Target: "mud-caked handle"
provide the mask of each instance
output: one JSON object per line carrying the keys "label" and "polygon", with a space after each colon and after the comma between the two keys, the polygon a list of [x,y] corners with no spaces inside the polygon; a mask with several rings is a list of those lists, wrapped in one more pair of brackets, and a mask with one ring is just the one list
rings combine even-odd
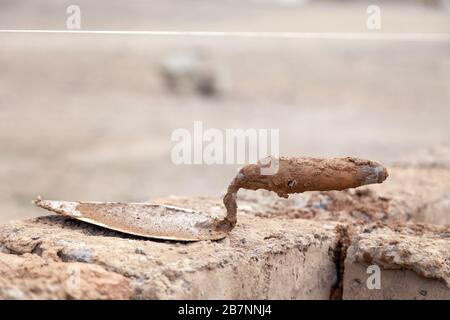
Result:
{"label": "mud-caked handle", "polygon": [[[236,197],[237,191],[241,188],[253,190],[262,189],[276,192],[281,197],[287,198],[289,194],[310,191],[342,190],[350,188],[355,188],[364,185],[383,182],[388,176],[387,169],[377,162],[352,157],[323,159],[324,158],[296,158],[282,157],[278,159],[272,159],[276,164],[275,170],[264,170],[273,163],[266,162],[244,166],[238,173],[229,186],[223,201],[227,211],[226,222],[234,226],[236,222],[236,214],[237,210]],[[266,174],[271,171],[274,174]]]}

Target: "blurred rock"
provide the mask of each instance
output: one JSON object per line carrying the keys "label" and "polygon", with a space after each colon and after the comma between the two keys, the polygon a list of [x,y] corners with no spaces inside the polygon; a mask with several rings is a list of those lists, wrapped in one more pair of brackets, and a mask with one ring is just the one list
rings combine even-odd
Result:
{"label": "blurred rock", "polygon": [[450,11],[450,1],[448,0],[423,0],[419,2],[422,2],[428,6],[446,10],[449,11]]}
{"label": "blurred rock", "polygon": [[174,93],[180,93],[184,94],[193,93],[203,96],[217,96],[225,93],[230,87],[230,79],[227,70],[224,65],[217,62],[206,52],[197,50],[190,52],[170,55],[162,61],[160,68],[161,77],[168,90]]}

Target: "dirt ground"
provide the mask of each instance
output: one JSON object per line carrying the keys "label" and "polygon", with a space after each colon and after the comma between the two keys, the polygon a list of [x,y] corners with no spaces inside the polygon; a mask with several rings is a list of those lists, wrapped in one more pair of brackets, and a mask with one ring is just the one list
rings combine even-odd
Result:
{"label": "dirt ground", "polygon": [[[238,165],[176,165],[171,162],[171,133],[178,128],[193,129],[194,120],[202,120],[207,128],[280,129],[280,153],[289,156],[357,156],[388,164],[409,159],[434,147],[450,145],[450,43],[346,40],[303,40],[81,35],[22,34],[0,34],[0,222],[43,214],[29,202],[38,195],[47,198],[71,200],[114,201],[142,201],[169,195],[192,195],[219,196],[225,192],[227,184],[235,174]],[[314,2],[305,4],[270,1],[207,1],[183,0],[171,4],[164,1],[132,2],[125,7],[118,1],[77,1],[82,9],[82,29],[264,31],[365,32],[367,3],[346,1],[338,3]],[[165,87],[159,72],[160,64],[168,55],[188,53],[199,49],[210,56],[229,76],[230,88],[217,97],[204,97],[190,93],[174,94]],[[382,2],[382,32],[450,32],[450,13],[439,6]],[[40,28],[61,29],[65,25],[67,1],[2,1],[0,5],[0,29]]]}

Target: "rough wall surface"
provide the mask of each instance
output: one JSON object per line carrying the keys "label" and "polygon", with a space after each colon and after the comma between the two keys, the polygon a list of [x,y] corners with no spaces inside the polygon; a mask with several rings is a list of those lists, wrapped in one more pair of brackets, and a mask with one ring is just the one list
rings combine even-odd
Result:
{"label": "rough wall surface", "polygon": [[[130,297],[132,292],[129,279],[113,272],[106,271],[103,267],[95,265],[83,263],[73,263],[51,262],[36,255],[27,253],[20,256],[8,254],[0,253],[0,297],[3,299],[126,299]],[[77,286],[77,273],[83,281],[83,285]]]}
{"label": "rough wall surface", "polygon": [[[0,288],[0,298],[94,298],[195,299],[199,298],[234,299],[254,298],[259,299],[327,299],[337,279],[333,253],[337,240],[333,225],[304,220],[290,221],[277,219],[271,220],[241,214],[239,225],[227,239],[213,242],[179,243],[146,240],[134,238],[59,216],[51,216],[11,223],[0,228],[0,242],[4,253],[0,255],[0,274],[4,275]],[[68,278],[75,266],[81,267],[79,292],[75,287],[67,288]],[[22,272],[9,273],[11,269],[15,270],[21,265]],[[31,268],[32,273],[27,274],[26,269]]]}
{"label": "rough wall surface", "polygon": [[[353,239],[352,243],[347,252],[345,263],[344,292],[344,298],[349,299],[361,298],[376,299],[450,299],[450,228],[446,227],[418,224],[406,224],[393,226],[376,226],[366,229]],[[370,290],[366,284],[368,276],[367,266],[375,265],[381,268],[380,287]]]}

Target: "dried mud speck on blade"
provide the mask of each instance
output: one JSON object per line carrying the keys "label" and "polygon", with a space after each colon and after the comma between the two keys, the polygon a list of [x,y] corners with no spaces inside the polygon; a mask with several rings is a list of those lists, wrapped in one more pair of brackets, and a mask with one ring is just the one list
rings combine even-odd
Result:
{"label": "dried mud speck on blade", "polygon": [[216,240],[224,238],[235,227],[237,220],[237,210],[236,195],[240,188],[253,190],[262,189],[276,192],[280,197],[286,197],[290,194],[311,191],[342,190],[369,184],[383,182],[388,176],[386,168],[375,162],[351,157],[326,159],[316,158],[282,158],[270,160],[276,162],[278,171],[270,175],[261,174],[262,170],[271,164],[266,162],[244,166],[232,181],[223,200],[226,210],[226,217],[221,216],[208,212],[203,212],[167,205],[147,203],[115,203],[77,202],[42,200],[38,199],[34,201],[36,205],[45,209],[86,222],[103,227],[125,233],[144,237],[180,241]]}

